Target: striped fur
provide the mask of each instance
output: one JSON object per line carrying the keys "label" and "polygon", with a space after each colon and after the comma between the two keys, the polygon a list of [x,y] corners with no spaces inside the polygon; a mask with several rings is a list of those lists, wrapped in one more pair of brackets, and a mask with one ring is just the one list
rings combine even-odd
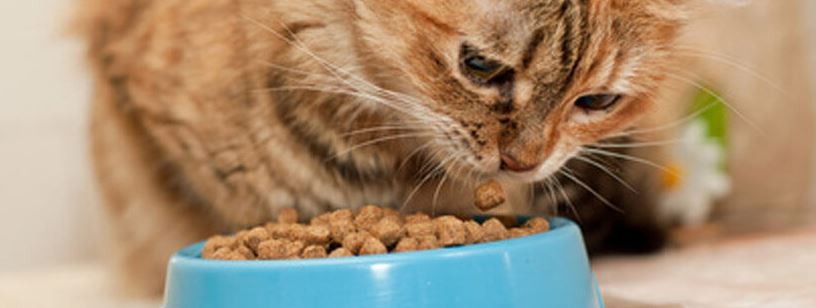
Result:
{"label": "striped fur", "polygon": [[[643,195],[639,207],[625,206],[626,216],[609,209],[597,197],[560,175],[566,193],[557,195],[545,184],[584,147],[630,127],[649,106],[671,52],[670,47],[683,17],[677,1],[571,0],[526,1],[472,0],[315,0],[293,1],[271,0],[84,0],[82,26],[89,43],[89,56],[97,76],[97,95],[93,107],[93,151],[99,182],[115,227],[114,237],[123,267],[135,281],[136,290],[160,291],[165,258],[177,247],[216,232],[224,232],[270,220],[281,207],[296,207],[311,215],[331,209],[375,203],[403,209],[468,214],[473,186],[483,178],[498,177],[511,192],[512,207],[505,212],[522,213],[564,210],[567,196],[575,201],[592,248],[605,249],[624,233],[629,240],[645,231],[654,246],[661,235]],[[460,54],[465,44],[512,67],[512,73],[499,84],[479,84],[462,74]],[[608,175],[580,161],[571,161],[569,168],[614,203],[635,200]],[[588,114],[573,107],[575,98],[600,91],[625,95],[620,105],[608,112]],[[528,173],[501,172],[500,153],[514,156],[520,163],[541,165]],[[623,174],[648,179],[623,162],[617,162]]]}

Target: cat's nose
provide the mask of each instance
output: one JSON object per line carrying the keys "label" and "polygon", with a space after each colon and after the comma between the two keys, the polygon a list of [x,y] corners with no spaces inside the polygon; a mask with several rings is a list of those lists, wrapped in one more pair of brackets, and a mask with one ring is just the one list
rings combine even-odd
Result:
{"label": "cat's nose", "polygon": [[528,172],[534,170],[538,167],[540,163],[525,162],[517,158],[510,154],[506,153],[501,153],[501,169],[519,173]]}

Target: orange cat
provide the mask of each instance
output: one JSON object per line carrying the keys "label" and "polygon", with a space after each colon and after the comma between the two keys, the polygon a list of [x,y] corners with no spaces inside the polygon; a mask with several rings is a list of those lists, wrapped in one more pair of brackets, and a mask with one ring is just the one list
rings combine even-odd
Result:
{"label": "orange cat", "polygon": [[[313,0],[293,1],[271,0],[85,0],[84,29],[89,42],[89,55],[97,74],[97,96],[93,105],[93,151],[97,174],[115,229],[115,249],[136,290],[160,292],[166,260],[173,250],[217,232],[224,232],[270,220],[280,208],[295,207],[308,214],[370,203],[395,207],[406,211],[469,212],[473,186],[484,179],[497,178],[507,187],[514,212],[563,211],[575,203],[592,250],[612,249],[634,242],[633,250],[659,247],[663,231],[656,221],[648,194],[638,196],[638,203],[622,201],[633,196],[618,183],[621,179],[597,161],[613,153],[591,145],[621,137],[649,107],[672,53],[672,44],[684,17],[680,0]],[[606,162],[630,171],[614,156]],[[623,215],[605,204],[616,204],[628,213]],[[629,178],[635,186],[649,177]],[[565,186],[554,190],[555,181]]]}

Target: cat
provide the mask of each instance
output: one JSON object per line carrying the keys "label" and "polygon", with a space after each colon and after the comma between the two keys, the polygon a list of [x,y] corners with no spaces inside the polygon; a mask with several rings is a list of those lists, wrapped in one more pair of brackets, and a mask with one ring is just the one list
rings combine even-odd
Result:
{"label": "cat", "polygon": [[472,214],[472,190],[483,180],[497,178],[509,193],[505,214],[558,214],[576,219],[582,226],[590,251],[650,251],[662,246],[668,226],[657,219],[653,188],[656,170],[633,164],[624,146],[630,139],[626,134],[649,110],[673,56],[672,45],[686,18],[683,0],[571,0],[262,0],[82,0],[81,28],[88,43],[88,56],[96,77],[91,119],[92,153],[96,175],[112,226],[112,251],[134,292],[156,294],[161,291],[166,260],[174,250],[212,235],[269,221],[281,208],[294,207],[309,216],[333,209],[378,204],[410,212]]}

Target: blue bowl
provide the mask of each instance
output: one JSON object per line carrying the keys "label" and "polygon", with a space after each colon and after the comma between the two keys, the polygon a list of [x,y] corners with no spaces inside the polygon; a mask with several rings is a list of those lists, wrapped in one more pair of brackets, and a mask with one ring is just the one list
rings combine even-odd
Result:
{"label": "blue bowl", "polygon": [[590,268],[579,229],[574,223],[556,218],[552,222],[553,230],[542,234],[499,242],[427,251],[385,255],[318,260],[272,261],[216,261],[200,259],[201,243],[183,249],[170,260],[164,308],[245,308],[266,307],[299,308],[331,307],[336,308],[386,307],[402,308],[429,307],[433,308],[560,307],[603,307],[598,287]]}

